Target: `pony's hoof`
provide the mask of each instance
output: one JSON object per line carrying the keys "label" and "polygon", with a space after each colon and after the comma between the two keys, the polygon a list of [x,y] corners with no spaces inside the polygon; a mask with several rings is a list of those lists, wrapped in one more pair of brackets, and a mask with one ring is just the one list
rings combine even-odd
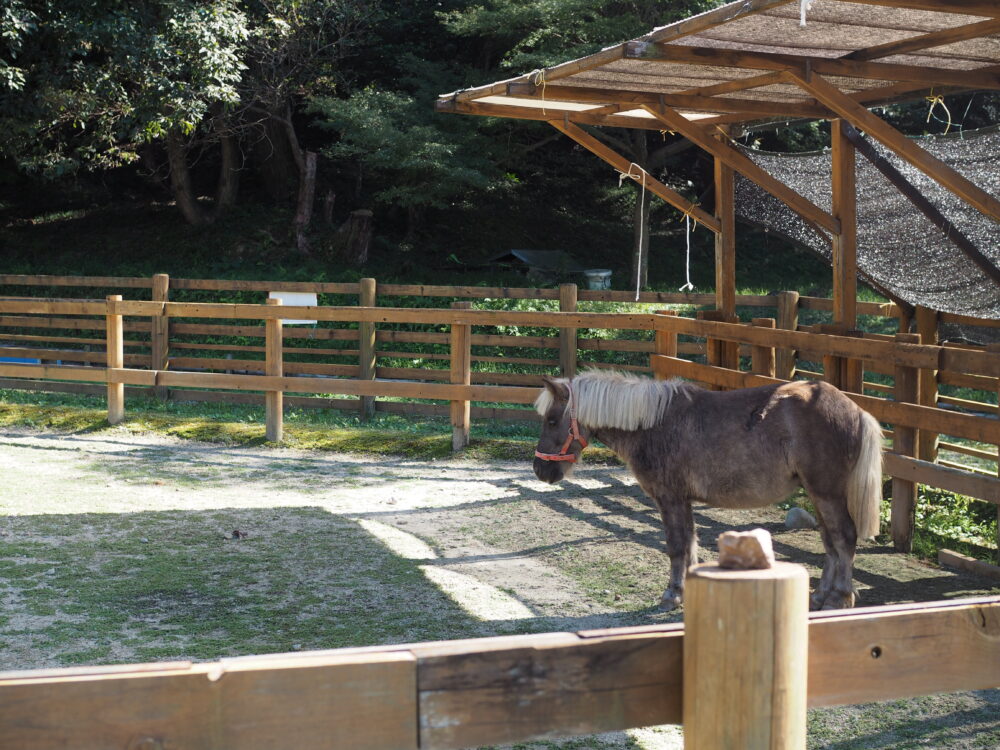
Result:
{"label": "pony's hoof", "polygon": [[667,590],[663,595],[660,602],[660,608],[665,611],[670,611],[679,607],[682,602],[682,595],[671,590]]}
{"label": "pony's hoof", "polygon": [[825,604],[828,595],[817,592],[810,597],[809,604],[809,611],[816,611],[827,608]]}

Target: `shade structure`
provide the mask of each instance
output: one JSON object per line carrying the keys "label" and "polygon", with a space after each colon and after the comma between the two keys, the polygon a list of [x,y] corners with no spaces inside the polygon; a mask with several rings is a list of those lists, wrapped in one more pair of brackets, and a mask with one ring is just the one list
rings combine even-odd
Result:
{"label": "shade structure", "polygon": [[[959,160],[950,162],[900,134],[869,110],[883,105],[960,92],[1000,90],[1000,3],[992,0],[750,0],[725,5],[581,58],[501,81],[440,96],[435,106],[439,111],[546,121],[677,208],[692,215],[719,236],[729,234],[731,205],[717,205],[714,217],[613,152],[580,125],[673,130],[715,156],[717,188],[732,169],[795,213],[831,250],[834,269],[835,320],[853,325],[856,270],[873,280],[880,275],[864,264],[877,253],[857,253],[854,147],[846,138],[857,130],[895,160],[930,178],[990,230],[971,234],[991,238],[1000,219],[996,179],[964,174]],[[840,120],[831,167],[833,197],[805,194],[768,171],[766,162],[726,141],[725,130],[754,122],[802,118]],[[969,279],[952,279],[954,291],[984,284],[988,288],[965,313],[994,318],[1000,278],[994,251],[981,252],[967,242],[945,251],[926,252],[927,263],[937,262],[950,251],[975,260],[963,265]],[[734,279],[730,237],[717,243],[717,291],[722,309],[731,314]],[[912,304],[932,303],[949,310],[939,294],[913,295]],[[907,290],[898,285],[880,287],[905,305]],[[958,224],[945,216],[937,226]],[[870,242],[870,233],[861,232],[860,241]]]}

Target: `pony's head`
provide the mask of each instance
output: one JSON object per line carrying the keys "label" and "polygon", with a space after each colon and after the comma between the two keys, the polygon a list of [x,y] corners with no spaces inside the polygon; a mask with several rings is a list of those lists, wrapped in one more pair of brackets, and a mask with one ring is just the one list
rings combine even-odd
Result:
{"label": "pony's head", "polygon": [[587,436],[579,425],[576,412],[577,407],[570,380],[562,378],[551,378],[543,376],[544,388],[535,403],[536,409],[542,417],[542,431],[536,448],[533,466],[536,477],[548,483],[556,483],[568,475],[587,443]]}

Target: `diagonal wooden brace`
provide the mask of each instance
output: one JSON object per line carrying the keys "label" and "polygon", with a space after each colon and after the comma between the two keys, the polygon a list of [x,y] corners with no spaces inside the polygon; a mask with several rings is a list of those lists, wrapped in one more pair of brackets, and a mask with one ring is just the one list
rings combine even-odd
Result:
{"label": "diagonal wooden brace", "polygon": [[549,124],[640,184],[644,184],[645,188],[679,210],[689,215],[717,234],[721,229],[720,221],[714,216],[701,209],[678,193],[643,171],[638,176],[629,172],[632,164],[629,160],[621,156],[575,124],[562,120],[550,120]]}
{"label": "diagonal wooden brace", "polygon": [[840,234],[841,228],[840,221],[782,183],[727,143],[713,138],[678,112],[667,106],[654,107],[645,104],[643,108],[667,127],[683,135],[691,141],[752,181],[775,197],[787,204],[791,209],[834,235]]}
{"label": "diagonal wooden brace", "polygon": [[859,129],[870,135],[899,156],[935,180],[981,212],[1000,222],[1000,201],[970,181],[955,170],[913,142],[896,129],[855,101],[820,76],[806,72],[787,72],[786,77]]}

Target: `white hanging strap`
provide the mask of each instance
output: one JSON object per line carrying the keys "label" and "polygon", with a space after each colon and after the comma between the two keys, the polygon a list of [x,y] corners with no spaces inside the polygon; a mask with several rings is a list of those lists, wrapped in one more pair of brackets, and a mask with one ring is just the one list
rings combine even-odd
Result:
{"label": "white hanging strap", "polygon": [[811,9],[814,0],[800,0],[800,27],[806,27],[806,17],[807,11]]}
{"label": "white hanging strap", "polygon": [[693,291],[694,287],[690,278],[690,237],[691,233],[690,220],[691,219],[690,214],[685,214],[686,232],[686,283],[679,288],[679,291]]}

